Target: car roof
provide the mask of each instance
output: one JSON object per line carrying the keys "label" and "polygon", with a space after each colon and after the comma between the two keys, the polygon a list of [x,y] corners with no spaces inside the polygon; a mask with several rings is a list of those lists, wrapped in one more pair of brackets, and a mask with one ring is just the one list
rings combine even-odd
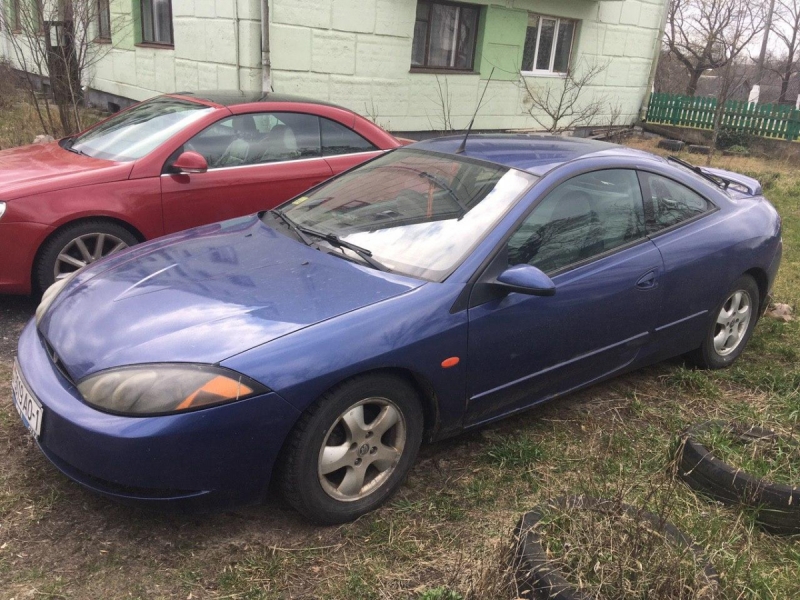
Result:
{"label": "car roof", "polygon": [[170,95],[189,97],[225,106],[230,106],[258,102],[305,103],[334,107],[351,112],[350,110],[332,103],[311,98],[273,92],[230,90],[201,90],[199,91],[181,91]]}
{"label": "car roof", "polygon": [[[646,152],[596,140],[582,138],[540,134],[471,134],[468,139],[462,156],[485,160],[526,171],[539,176],[562,164],[582,157],[595,156],[627,156],[640,159],[660,160],[659,157]],[[456,154],[464,139],[463,135],[437,138],[416,143],[408,147],[418,149],[450,154]]]}

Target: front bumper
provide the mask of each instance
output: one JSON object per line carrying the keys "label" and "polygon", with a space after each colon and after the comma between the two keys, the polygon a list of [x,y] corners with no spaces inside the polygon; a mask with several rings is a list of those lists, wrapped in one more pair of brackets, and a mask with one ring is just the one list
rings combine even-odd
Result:
{"label": "front bumper", "polygon": [[0,278],[0,294],[27,294],[31,292],[31,273],[35,254],[41,243],[53,228],[42,224],[23,222],[0,222]]}
{"label": "front bumper", "polygon": [[106,496],[123,501],[153,504],[193,504],[205,507],[241,504],[259,500],[266,492],[273,466],[285,438],[299,415],[298,411],[274,393],[190,413],[156,417],[123,417],[100,412],[85,404],[74,385],[56,368],[47,353],[33,321],[25,327],[19,342],[18,359],[22,374],[30,390],[44,406],[41,436],[37,441],[45,456],[63,473],[82,485]]}

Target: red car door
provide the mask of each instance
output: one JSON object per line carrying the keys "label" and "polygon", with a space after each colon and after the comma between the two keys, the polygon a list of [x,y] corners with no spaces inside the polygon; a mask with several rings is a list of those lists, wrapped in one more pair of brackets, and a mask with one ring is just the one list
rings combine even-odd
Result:
{"label": "red car door", "polygon": [[236,115],[220,120],[193,137],[173,154],[172,161],[183,151],[192,150],[204,156],[208,164],[208,172],[191,174],[165,173],[161,175],[161,186],[165,232],[171,232],[272,208],[331,176],[334,172],[322,156],[319,118],[315,115],[299,113],[264,113]]}

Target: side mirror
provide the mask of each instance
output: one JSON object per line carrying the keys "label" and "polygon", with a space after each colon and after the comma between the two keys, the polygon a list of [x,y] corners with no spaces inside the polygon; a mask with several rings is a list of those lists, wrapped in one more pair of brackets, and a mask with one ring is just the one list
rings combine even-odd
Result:
{"label": "side mirror", "polygon": [[555,294],[556,290],[554,282],[543,272],[539,269],[531,265],[525,264],[521,264],[510,267],[498,275],[494,283],[498,286],[510,291],[531,295],[542,296],[551,296]]}
{"label": "side mirror", "polygon": [[172,166],[173,171],[180,174],[190,174],[205,173],[208,169],[208,165],[206,159],[199,153],[192,151],[185,151],[175,160]]}

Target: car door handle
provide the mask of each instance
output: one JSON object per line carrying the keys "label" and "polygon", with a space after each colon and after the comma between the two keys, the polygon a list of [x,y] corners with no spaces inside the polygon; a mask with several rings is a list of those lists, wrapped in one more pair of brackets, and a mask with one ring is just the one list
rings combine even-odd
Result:
{"label": "car door handle", "polygon": [[657,275],[657,271],[654,269],[641,276],[636,283],[636,287],[640,289],[649,289],[654,287],[656,283]]}

